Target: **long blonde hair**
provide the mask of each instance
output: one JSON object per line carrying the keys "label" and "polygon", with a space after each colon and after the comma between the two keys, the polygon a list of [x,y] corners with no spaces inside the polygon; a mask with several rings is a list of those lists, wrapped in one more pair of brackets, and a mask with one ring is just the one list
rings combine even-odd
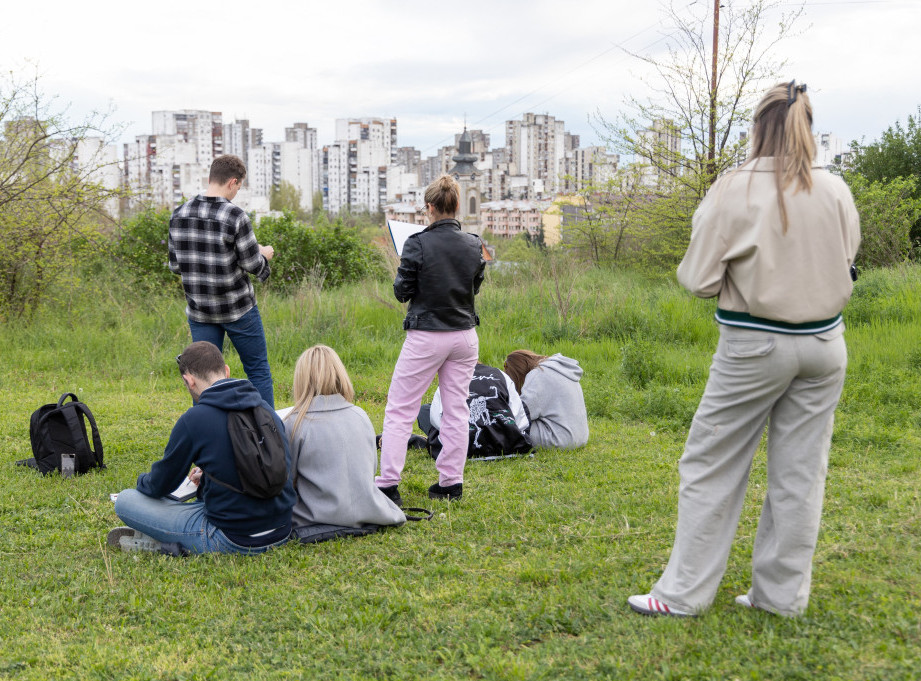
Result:
{"label": "long blonde hair", "polygon": [[287,423],[294,417],[293,427],[289,428],[289,438],[293,443],[294,435],[307,413],[314,398],[318,395],[341,395],[347,402],[352,402],[355,396],[354,389],[343,363],[337,353],[329,346],[318,344],[306,349],[298,359],[294,370],[293,393],[295,405],[285,419]]}
{"label": "long blonde hair", "polygon": [[761,157],[774,157],[774,172],[783,232],[787,232],[788,220],[786,208],[782,192],[796,182],[794,193],[804,189],[808,194],[812,187],[811,167],[816,151],[815,142],[812,133],[812,107],[806,92],[806,84],[798,85],[793,81],[776,84],[764,96],[755,110],[752,134],[752,157],[744,167]]}

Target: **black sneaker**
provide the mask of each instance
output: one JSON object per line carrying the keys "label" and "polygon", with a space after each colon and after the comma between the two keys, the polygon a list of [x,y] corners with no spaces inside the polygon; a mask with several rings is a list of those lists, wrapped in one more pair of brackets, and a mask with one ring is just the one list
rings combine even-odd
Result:
{"label": "black sneaker", "polygon": [[463,483],[458,483],[444,487],[437,483],[435,483],[428,489],[428,497],[431,499],[440,499],[450,501],[459,500],[462,495]]}
{"label": "black sneaker", "polygon": [[408,441],[408,448],[415,449],[428,449],[428,439],[423,436],[415,434],[411,434]]}
{"label": "black sneaker", "polygon": [[398,489],[398,485],[393,485],[388,487],[378,487],[379,490],[386,496],[395,504],[402,509],[402,501],[401,496]]}

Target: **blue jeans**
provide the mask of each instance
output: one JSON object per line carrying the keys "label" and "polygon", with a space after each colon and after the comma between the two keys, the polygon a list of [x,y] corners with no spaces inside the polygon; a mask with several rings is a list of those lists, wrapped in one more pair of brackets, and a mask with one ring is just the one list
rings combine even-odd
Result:
{"label": "blue jeans", "polygon": [[247,555],[259,554],[286,542],[287,538],[267,546],[249,547],[239,545],[229,540],[222,531],[211,523],[205,515],[204,503],[199,501],[182,503],[165,498],[153,498],[133,489],[126,489],[119,493],[115,505],[115,513],[127,525],[165,543],[177,543],[191,553],[235,553]]}
{"label": "blue jeans", "polygon": [[188,320],[193,341],[209,341],[223,351],[225,331],[239,355],[247,377],[257,389],[265,401],[274,409],[273,383],[267,356],[267,348],[264,331],[258,307],[254,307],[236,321],[222,324],[204,323]]}

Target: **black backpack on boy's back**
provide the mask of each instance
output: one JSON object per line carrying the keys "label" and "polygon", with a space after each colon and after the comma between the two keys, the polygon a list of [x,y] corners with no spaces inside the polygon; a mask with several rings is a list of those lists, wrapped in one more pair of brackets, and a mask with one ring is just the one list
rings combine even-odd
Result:
{"label": "black backpack on boy's back", "polygon": [[[105,468],[103,461],[103,449],[94,417],[88,407],[72,393],[64,393],[56,404],[46,404],[32,413],[30,421],[30,438],[34,458],[16,462],[36,468],[44,475],[57,470],[66,475],[85,473],[92,468]],[[90,426],[91,442],[87,432],[86,421]]]}
{"label": "black backpack on boy's back", "polygon": [[218,479],[204,470],[205,475],[214,482],[235,492],[259,499],[269,499],[281,494],[290,475],[285,453],[284,434],[278,429],[274,420],[274,413],[260,405],[250,409],[228,411],[228,432],[232,445],[235,465],[241,484],[241,489]]}

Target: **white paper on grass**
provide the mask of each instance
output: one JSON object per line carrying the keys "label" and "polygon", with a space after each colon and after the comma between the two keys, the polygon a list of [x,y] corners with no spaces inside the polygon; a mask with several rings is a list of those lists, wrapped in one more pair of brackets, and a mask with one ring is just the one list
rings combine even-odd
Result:
{"label": "white paper on grass", "polygon": [[423,231],[427,225],[420,225],[392,220],[388,220],[387,222],[396,251],[398,255],[402,255],[403,246],[406,240],[410,235]]}

